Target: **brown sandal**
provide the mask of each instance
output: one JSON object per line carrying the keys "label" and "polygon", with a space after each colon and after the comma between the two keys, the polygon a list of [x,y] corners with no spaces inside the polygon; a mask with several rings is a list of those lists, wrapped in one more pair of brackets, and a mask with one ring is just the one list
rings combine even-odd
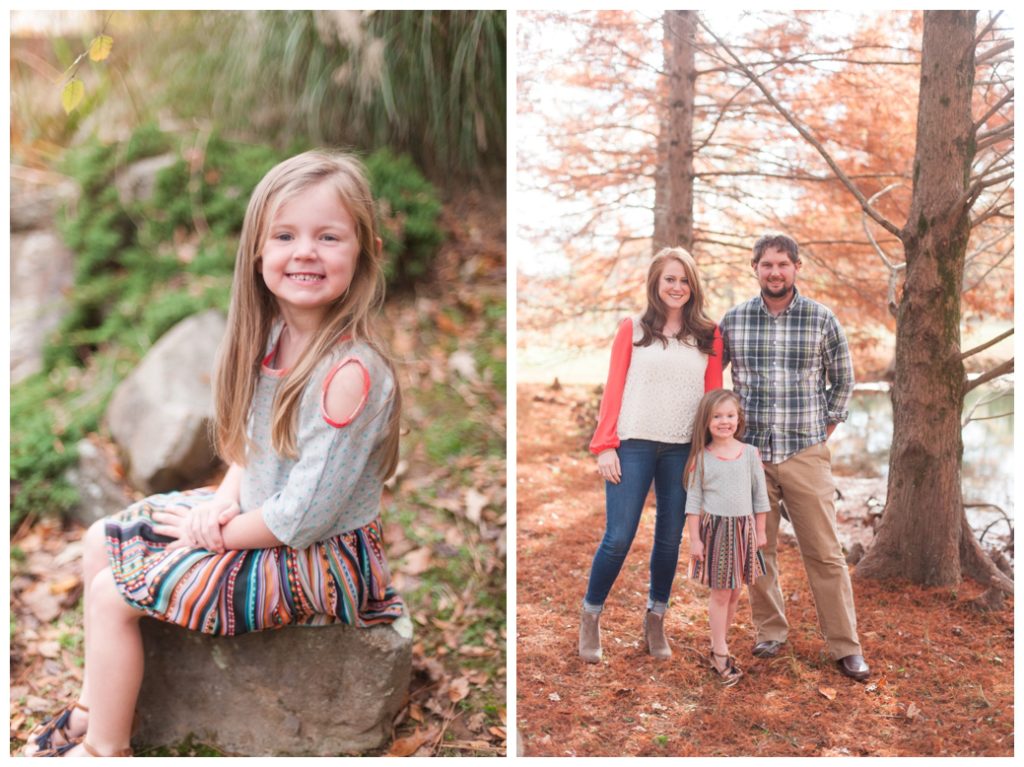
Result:
{"label": "brown sandal", "polygon": [[112,754],[101,754],[94,749],[88,742],[82,740],[82,746],[92,757],[133,757],[133,751],[129,746]]}
{"label": "brown sandal", "polygon": [[[720,684],[724,687],[728,687],[736,684],[744,674],[735,664],[733,657],[728,654],[720,654],[716,653],[712,650],[710,654],[710,667],[713,672],[718,675]],[[715,658],[726,658],[725,669],[719,669],[715,662]]]}
{"label": "brown sandal", "polygon": [[[79,743],[85,735],[72,736],[67,731],[73,711],[77,708],[85,712],[89,710],[86,706],[77,701],[72,701],[51,718],[36,728],[39,732],[30,733],[26,742],[26,747],[31,744],[38,746],[37,750],[29,754],[23,754],[32,757],[59,757]],[[54,734],[59,734],[65,743],[54,745],[52,740]]]}

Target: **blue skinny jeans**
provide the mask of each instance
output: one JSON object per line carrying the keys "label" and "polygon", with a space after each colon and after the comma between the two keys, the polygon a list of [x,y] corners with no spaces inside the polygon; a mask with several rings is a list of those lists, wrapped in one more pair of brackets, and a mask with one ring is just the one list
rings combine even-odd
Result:
{"label": "blue skinny jeans", "polygon": [[606,481],[606,530],[593,560],[585,601],[585,610],[599,611],[620,571],[636,533],[647,496],[653,481],[656,501],[656,514],[654,540],[650,562],[649,608],[662,612],[669,599],[676,568],[685,518],[686,494],[682,484],[683,471],[690,452],[690,443],[674,444],[638,439],[622,440],[617,450],[621,469],[621,479],[617,485]]}

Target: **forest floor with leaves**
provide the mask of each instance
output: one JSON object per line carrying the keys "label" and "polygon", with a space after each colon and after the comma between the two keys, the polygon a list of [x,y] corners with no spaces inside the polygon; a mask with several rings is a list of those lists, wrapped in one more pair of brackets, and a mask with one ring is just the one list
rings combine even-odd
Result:
{"label": "forest floor with leaves", "polygon": [[[386,307],[386,332],[396,356],[404,393],[403,450],[397,477],[385,496],[385,543],[395,585],[404,597],[414,625],[413,668],[409,694],[394,722],[393,739],[377,756],[503,756],[506,751],[506,553],[505,260],[504,199],[471,192],[446,205],[441,222],[448,236],[436,260],[434,278],[411,294],[395,296]],[[81,575],[81,524],[30,518],[11,537],[11,752],[17,754],[34,725],[76,695],[82,680]],[[221,755],[203,744],[190,742],[172,748],[140,750],[137,755]],[[112,460],[111,476],[121,478],[125,472]]]}
{"label": "forest floor with leaves", "polygon": [[[858,683],[839,674],[818,633],[813,603],[794,538],[781,537],[778,562],[792,631],[781,655],[771,660],[754,659],[749,607],[744,599],[730,634],[730,647],[745,675],[735,687],[721,688],[707,668],[707,589],[677,576],[665,627],[674,652],[671,660],[657,661],[645,653],[641,633],[654,515],[649,507],[602,616],[603,660],[589,665],[577,658],[578,614],[592,557],[603,533],[603,490],[587,447],[596,397],[594,387],[519,385],[517,396],[517,723],[520,756],[1012,756],[1014,752],[1014,631],[1012,599],[1001,612],[978,612],[968,603],[985,590],[969,580],[954,588],[925,588],[905,583],[854,580],[859,632],[872,673],[867,683]],[[862,526],[867,510],[846,504],[838,510],[841,525]]]}

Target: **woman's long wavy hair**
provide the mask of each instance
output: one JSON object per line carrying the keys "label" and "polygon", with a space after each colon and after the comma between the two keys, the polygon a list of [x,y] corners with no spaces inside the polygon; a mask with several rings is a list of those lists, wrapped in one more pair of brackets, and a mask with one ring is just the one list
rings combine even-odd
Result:
{"label": "woman's long wavy hair", "polygon": [[690,488],[698,470],[703,482],[704,455],[705,449],[712,441],[710,426],[713,413],[723,402],[731,401],[735,404],[738,414],[737,429],[733,436],[740,440],[745,430],[745,417],[740,398],[734,391],[720,388],[706,393],[699,403],[693,428],[690,454],[683,473],[685,487]]}
{"label": "woman's long wavy hair", "polygon": [[663,248],[653,258],[647,276],[647,307],[640,320],[642,338],[634,344],[641,347],[650,345],[657,338],[665,347],[669,343],[663,331],[667,318],[667,310],[659,295],[660,278],[669,261],[673,260],[683,265],[692,295],[683,308],[682,328],[675,337],[680,341],[689,342],[691,338],[701,352],[712,355],[715,324],[704,312],[704,295],[696,264],[691,254],[682,247]]}
{"label": "woman's long wavy hair", "polygon": [[280,207],[304,191],[318,184],[330,184],[355,222],[360,248],[350,287],[330,305],[324,323],[280,382],[272,407],[272,449],[284,456],[296,458],[295,425],[303,392],[316,367],[345,336],[368,344],[382,357],[394,377],[393,403],[382,441],[375,449],[383,480],[390,476],[397,466],[401,394],[393,362],[373,332],[372,318],[381,308],[384,298],[383,254],[377,244],[378,234],[374,204],[362,163],[347,153],[315,150],[287,159],[270,170],[254,190],[245,214],[236,258],[226,336],[220,348],[214,386],[216,418],[215,437],[218,453],[229,462],[244,464],[250,443],[246,426],[268,338],[279,313],[277,300],[265,284],[258,265],[271,223]]}

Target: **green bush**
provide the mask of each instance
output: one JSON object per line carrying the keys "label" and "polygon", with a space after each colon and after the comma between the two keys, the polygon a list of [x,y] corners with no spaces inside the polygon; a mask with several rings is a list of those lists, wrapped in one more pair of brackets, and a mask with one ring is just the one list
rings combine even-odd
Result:
{"label": "green bush", "polygon": [[387,255],[386,276],[391,285],[407,286],[426,274],[442,238],[437,222],[442,207],[434,187],[426,180],[408,157],[394,155],[385,148],[367,157],[365,162],[373,193],[378,202],[378,209],[385,251]]}
{"label": "green bush", "polygon": [[[62,476],[76,460],[75,443],[97,427],[113,388],[161,335],[186,316],[210,308],[227,309],[238,234],[250,193],[268,169],[289,154],[268,147],[234,142],[213,134],[206,142],[201,162],[191,166],[186,158],[196,158],[196,137],[164,133],[147,124],[120,145],[92,141],[67,155],[62,170],[76,179],[82,190],[79,200],[65,211],[61,228],[64,239],[76,255],[74,288],[69,295],[69,309],[44,351],[44,373],[12,388],[11,431],[11,525],[17,525],[26,514],[64,512],[76,501],[74,492]],[[381,222],[389,266],[388,275],[392,285],[408,283],[426,274],[442,237],[437,223],[441,208],[435,191],[409,159],[381,150],[365,158],[371,184],[380,202]],[[131,162],[170,153],[175,160],[157,173],[151,198],[124,203],[114,181]]]}

